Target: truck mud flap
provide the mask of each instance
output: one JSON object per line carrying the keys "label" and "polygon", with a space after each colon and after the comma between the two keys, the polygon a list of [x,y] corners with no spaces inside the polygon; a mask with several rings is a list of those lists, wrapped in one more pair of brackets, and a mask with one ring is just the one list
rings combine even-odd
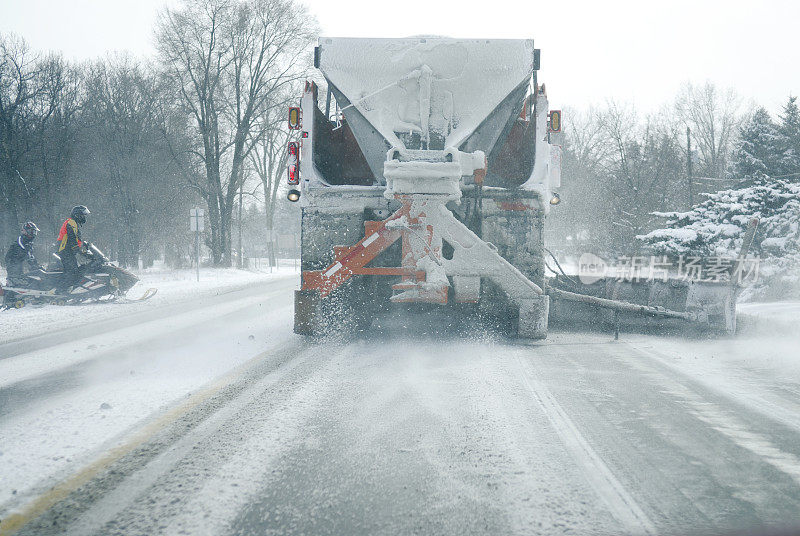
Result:
{"label": "truck mud flap", "polygon": [[321,313],[321,300],[320,293],[315,290],[296,290],[294,296],[294,332],[303,335],[314,335],[320,333],[322,329],[321,323],[323,320]]}
{"label": "truck mud flap", "polygon": [[549,309],[549,296],[543,295],[536,298],[521,300],[519,311],[518,328],[517,333],[519,337],[529,339],[543,339],[547,337]]}

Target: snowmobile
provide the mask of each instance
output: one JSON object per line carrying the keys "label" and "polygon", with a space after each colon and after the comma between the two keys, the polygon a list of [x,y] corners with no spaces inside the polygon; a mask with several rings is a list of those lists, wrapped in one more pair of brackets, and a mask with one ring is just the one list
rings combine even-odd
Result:
{"label": "snowmobile", "polygon": [[[157,289],[149,289],[137,300],[125,299],[125,295],[140,279],[132,273],[111,263],[107,257],[94,244],[86,243],[86,251],[78,253],[78,262],[81,272],[81,278],[66,293],[60,292],[58,288],[63,276],[63,270],[48,271],[43,269],[28,273],[24,278],[8,282],[6,287],[0,287],[4,308],[21,308],[27,303],[75,304],[90,301],[143,301],[155,295]],[[60,261],[58,255],[53,255]]]}

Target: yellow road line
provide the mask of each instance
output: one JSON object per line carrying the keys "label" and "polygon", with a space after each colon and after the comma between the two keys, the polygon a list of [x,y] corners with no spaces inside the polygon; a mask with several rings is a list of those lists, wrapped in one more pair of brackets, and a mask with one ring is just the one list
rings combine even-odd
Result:
{"label": "yellow road line", "polygon": [[185,401],[167,412],[132,436],[125,444],[115,447],[102,457],[84,468],[72,476],[56,485],[24,507],[21,512],[11,514],[0,522],[0,536],[8,536],[18,531],[28,523],[37,518],[111,465],[150,439],[157,433],[234,381],[254,364],[281,349],[281,345],[276,345],[238,366],[215,382],[203,388]]}

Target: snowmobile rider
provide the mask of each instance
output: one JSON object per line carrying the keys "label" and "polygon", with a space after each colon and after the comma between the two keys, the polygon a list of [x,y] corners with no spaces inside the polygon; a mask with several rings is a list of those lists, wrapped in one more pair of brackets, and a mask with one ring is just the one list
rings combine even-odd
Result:
{"label": "snowmobile rider", "polygon": [[58,256],[60,257],[64,273],[59,288],[59,293],[64,293],[68,292],[70,287],[80,279],[81,275],[76,256],[77,252],[85,249],[85,244],[81,238],[80,228],[86,221],[86,216],[91,213],[86,206],[80,205],[73,208],[70,217],[65,220],[60,229],[57,241],[58,247]]}
{"label": "snowmobile rider", "polygon": [[32,249],[33,242],[38,234],[39,229],[35,223],[28,221],[22,227],[21,233],[18,239],[10,246],[5,258],[8,280],[14,284],[24,284],[26,268],[27,265],[34,270],[43,269],[37,261]]}

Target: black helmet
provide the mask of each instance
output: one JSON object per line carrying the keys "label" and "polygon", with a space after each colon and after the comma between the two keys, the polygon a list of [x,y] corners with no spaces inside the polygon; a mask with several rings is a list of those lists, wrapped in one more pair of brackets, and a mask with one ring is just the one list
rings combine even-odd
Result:
{"label": "black helmet", "polygon": [[29,221],[22,225],[21,233],[21,237],[24,242],[32,242],[35,238],[39,230],[35,223]]}
{"label": "black helmet", "polygon": [[75,220],[78,224],[84,224],[86,221],[86,216],[90,214],[89,210],[86,206],[80,205],[73,208],[71,214],[71,218]]}

